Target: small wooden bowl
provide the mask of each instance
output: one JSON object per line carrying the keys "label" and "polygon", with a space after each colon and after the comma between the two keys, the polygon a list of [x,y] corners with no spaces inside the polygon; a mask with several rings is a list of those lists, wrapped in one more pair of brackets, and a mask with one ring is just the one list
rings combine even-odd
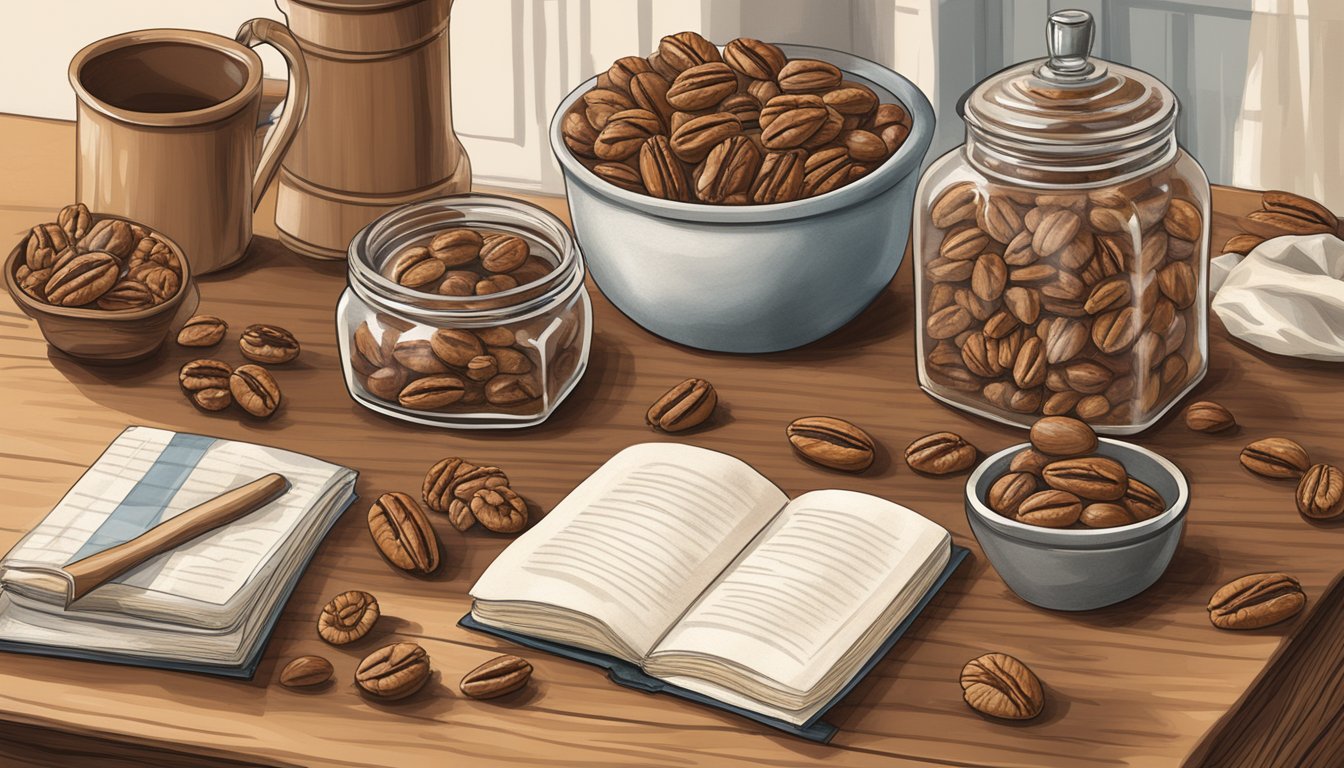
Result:
{"label": "small wooden bowl", "polygon": [[[5,262],[3,271],[5,286],[15,302],[24,313],[36,320],[43,335],[52,346],[81,361],[105,364],[126,364],[149,358],[161,347],[172,327],[195,311],[199,298],[188,261],[177,244],[163,235],[155,233],[177,257],[182,265],[181,285],[176,293],[166,301],[148,308],[131,310],[106,310],[57,306],[36,300],[21,289],[16,274],[23,258],[27,234],[11,250]],[[121,217],[93,214],[92,223]]]}

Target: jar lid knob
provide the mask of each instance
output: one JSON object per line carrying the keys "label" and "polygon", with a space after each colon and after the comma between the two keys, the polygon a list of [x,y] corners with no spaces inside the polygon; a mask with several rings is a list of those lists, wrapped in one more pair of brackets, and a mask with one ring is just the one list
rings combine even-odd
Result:
{"label": "jar lid knob", "polygon": [[1089,58],[1094,39],[1094,24],[1092,14],[1082,10],[1062,10],[1051,13],[1047,27],[1047,42],[1049,57],[1039,73],[1045,77],[1056,80],[1078,81],[1087,79],[1095,72],[1096,67]]}

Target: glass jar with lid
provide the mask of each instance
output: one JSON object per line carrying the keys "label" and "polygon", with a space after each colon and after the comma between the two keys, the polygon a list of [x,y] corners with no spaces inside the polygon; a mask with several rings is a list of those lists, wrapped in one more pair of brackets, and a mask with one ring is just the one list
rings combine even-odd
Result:
{"label": "glass jar with lid", "polygon": [[1008,68],[978,84],[961,103],[967,142],[930,165],[920,183],[915,224],[918,376],[922,389],[963,410],[1024,427],[1045,415],[1074,415],[1108,434],[1133,434],[1150,426],[1200,381],[1207,370],[1207,261],[1211,190],[1202,168],[1176,142],[1177,99],[1168,87],[1147,73],[1092,57],[1093,18],[1082,10],[1053,13],[1048,24],[1049,57]]}
{"label": "glass jar with lid", "polygon": [[584,283],[585,265],[575,240],[561,220],[537,206],[501,196],[471,194],[445,197],[403,206],[383,215],[357,234],[349,245],[348,286],[337,305],[337,328],[346,386],[353,399],[367,408],[405,421],[456,428],[526,427],[542,423],[573,390],[586,368],[591,340],[591,302]]}

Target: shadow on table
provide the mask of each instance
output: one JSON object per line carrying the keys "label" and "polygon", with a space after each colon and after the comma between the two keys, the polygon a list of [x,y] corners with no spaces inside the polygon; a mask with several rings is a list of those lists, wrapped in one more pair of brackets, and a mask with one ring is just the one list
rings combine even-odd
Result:
{"label": "shadow on table", "polygon": [[[142,670],[129,666],[105,662],[34,657],[30,663],[35,677],[45,683],[78,687],[111,687],[133,693],[150,693],[161,702],[162,708],[171,709],[174,702],[181,701],[184,705],[199,706],[201,701],[209,701],[212,710],[245,714],[259,714],[267,709],[267,693],[274,676],[273,659],[250,680],[243,680],[196,673]],[[190,684],[179,687],[172,684],[183,676],[189,676]]]}
{"label": "shadow on table", "polygon": [[256,271],[278,268],[296,268],[305,269],[329,277],[343,278],[347,271],[347,263],[343,260],[320,260],[301,256],[286,248],[278,239],[261,236],[254,236],[248,248],[246,257],[236,264],[224,270],[195,278],[197,282],[208,285],[212,283],[235,280]]}
{"label": "shadow on table", "polygon": [[605,424],[619,412],[621,399],[616,393],[629,389],[636,377],[634,362],[635,357],[631,350],[613,336],[596,327],[593,333],[587,370],[578,385],[545,423],[535,428],[517,432],[534,437],[566,434],[584,425]]}
{"label": "shadow on table", "polygon": [[1194,596],[1206,597],[1222,562],[1222,553],[1213,538],[1187,535],[1183,538],[1167,570],[1156,583],[1140,594],[1119,603],[1094,610],[1075,612],[1051,611],[1019,601],[1028,610],[1059,617],[1078,624],[1107,629],[1155,630],[1169,625],[1178,618],[1188,619],[1187,610]]}
{"label": "shadow on table", "polygon": [[[155,423],[168,419],[178,428],[236,435],[240,423],[244,432],[267,433],[283,430],[296,422],[289,414],[291,404],[284,405],[269,420],[252,419],[235,407],[218,414],[195,410],[179,393],[175,374],[184,363],[202,357],[219,357],[227,361],[238,361],[237,349],[230,346],[232,338],[215,348],[195,349],[178,347],[170,337],[153,357],[133,364],[117,366],[87,364],[48,346],[50,364],[92,401],[108,409],[128,414],[128,423],[144,420]],[[636,380],[632,352],[613,335],[595,330],[586,374],[568,398],[542,426],[518,430],[489,430],[491,440],[528,439],[565,434],[581,426],[608,423],[620,409],[618,391],[628,387]],[[409,424],[365,409],[350,399],[342,380],[340,363],[322,348],[309,348],[296,360],[275,368],[283,390],[289,395],[286,379],[293,373],[321,372],[332,377],[331,385],[314,390],[311,379],[295,388],[305,409],[320,408],[325,417],[351,418],[379,431],[391,427],[401,434],[444,435],[441,428]],[[236,280],[260,270],[313,271],[333,278],[345,275],[345,262],[321,262],[297,256],[271,238],[255,237],[247,257],[235,267],[201,278],[202,284]],[[463,439],[476,439],[488,433],[454,432]],[[727,412],[719,418],[732,420]]]}
{"label": "shadow on table", "polygon": [[[986,563],[973,549],[966,559],[896,644],[860,682],[822,719],[839,729],[838,739],[848,730],[863,728],[863,719],[885,702],[901,702],[902,698],[892,690],[899,687],[908,662],[937,630],[947,617],[956,615],[957,607],[971,590]],[[799,754],[820,759],[833,753],[833,748],[782,736],[777,742]],[[911,701],[912,706],[922,706]]]}
{"label": "shadow on table", "polygon": [[577,386],[544,423],[533,427],[516,429],[474,430],[446,430],[442,428],[408,423],[364,408],[349,398],[342,386],[342,391],[350,416],[374,428],[391,428],[426,435],[452,435],[455,440],[505,442],[512,440],[528,440],[565,435],[577,429],[608,423],[620,410],[620,401],[617,392],[630,386],[635,377],[632,352],[610,334],[594,331],[587,370]]}
{"label": "shadow on table", "polygon": [[[884,290],[858,315],[848,323],[828,336],[797,349],[773,354],[767,358],[790,362],[821,362],[862,352],[868,347],[890,341],[904,335],[908,337],[913,323],[914,308],[912,298],[893,282]],[[898,276],[896,282],[903,278]]]}
{"label": "shadow on table", "polygon": [[[226,433],[230,436],[267,442],[265,434],[280,431],[295,423],[285,402],[270,418],[263,419],[251,416],[236,406],[214,414],[194,407],[181,393],[177,381],[177,370],[187,362],[196,358],[216,356],[211,351],[180,348],[170,342],[151,359],[124,366],[98,366],[85,364],[49,347],[49,360],[52,367],[74,385],[91,401],[109,410],[125,414],[127,424],[172,422],[174,429],[212,434]],[[283,372],[314,370],[319,367],[312,362],[302,363],[296,361],[284,365]],[[262,434],[238,436],[238,431]],[[230,352],[229,359],[237,356]]]}
{"label": "shadow on table", "polygon": [[[546,697],[544,689],[544,682],[534,677],[520,689],[493,698],[476,700],[480,706],[493,707],[504,709],[527,709],[542,702]],[[446,695],[463,696],[457,689],[455,681],[452,685],[447,684],[443,687],[455,689]]]}
{"label": "shadow on table", "polygon": [[444,680],[440,671],[433,670],[423,688],[403,699],[392,700],[382,699],[368,694],[353,686],[360,698],[373,709],[388,713],[436,720],[451,709],[455,700],[460,697],[455,692],[455,682],[449,682]]}
{"label": "shadow on table", "polygon": [[821,339],[795,349],[759,354],[744,354],[701,350],[666,339],[640,326],[599,294],[593,297],[594,302],[604,302],[614,312],[619,314],[642,334],[646,344],[674,347],[692,356],[730,360],[740,360],[749,365],[820,363],[849,357],[908,333],[914,310],[908,293],[899,291],[894,282],[875,298],[864,310],[842,327]]}
{"label": "shadow on table", "polygon": [[1066,717],[1071,708],[1073,700],[1068,694],[1050,685],[1047,680],[1040,681],[1044,696],[1044,703],[1040,714],[1028,720],[1007,720],[986,715],[967,706],[968,712],[974,717],[998,727],[1021,729],[1028,729],[1046,726],[1062,720]]}
{"label": "shadow on table", "polygon": [[1297,374],[1317,374],[1332,379],[1338,376],[1344,368],[1344,363],[1324,361],[1277,354],[1269,352],[1228,334],[1226,338],[1232,347],[1248,354],[1270,368],[1290,370]]}
{"label": "shadow on table", "polygon": [[[91,399],[106,407],[122,411],[132,416],[159,420],[163,415],[163,405],[154,398],[145,398],[146,386],[155,386],[154,392],[165,398],[177,398],[175,376],[181,365],[192,359],[220,356],[232,360],[238,357],[236,349],[230,347],[231,339],[214,348],[183,348],[175,344],[171,332],[159,350],[148,359],[125,365],[98,364],[75,359],[48,345],[48,358],[53,367]],[[236,265],[220,272],[195,278],[201,286],[239,279],[261,270],[307,270],[330,276],[342,276],[345,272],[345,262],[320,262],[298,256],[272,238],[255,237],[249,246],[247,256]],[[326,367],[326,361],[308,351],[298,359],[277,367],[277,371],[311,371]],[[289,422],[283,408],[269,420],[254,420],[234,409],[242,423],[267,431],[284,428]],[[161,379],[172,379],[172,389],[157,387]],[[107,388],[108,384],[115,385],[115,390]]]}

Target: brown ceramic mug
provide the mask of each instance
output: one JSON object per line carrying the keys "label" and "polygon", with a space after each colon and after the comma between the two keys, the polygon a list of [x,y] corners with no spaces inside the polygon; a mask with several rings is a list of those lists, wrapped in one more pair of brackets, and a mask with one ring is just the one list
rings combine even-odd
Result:
{"label": "brown ceramic mug", "polygon": [[[173,29],[143,30],[112,36],[86,46],[70,61],[69,78],[77,96],[77,198],[95,212],[123,216],[168,235],[179,244],[197,275],[221,270],[242,259],[252,235],[252,215],[303,119],[308,101],[308,76],[299,46],[284,25],[268,19],[254,19],[242,24],[235,40],[200,31]],[[262,62],[250,46],[269,42],[286,57],[292,82],[285,108],[269,139],[259,149],[255,137],[262,100]]]}

